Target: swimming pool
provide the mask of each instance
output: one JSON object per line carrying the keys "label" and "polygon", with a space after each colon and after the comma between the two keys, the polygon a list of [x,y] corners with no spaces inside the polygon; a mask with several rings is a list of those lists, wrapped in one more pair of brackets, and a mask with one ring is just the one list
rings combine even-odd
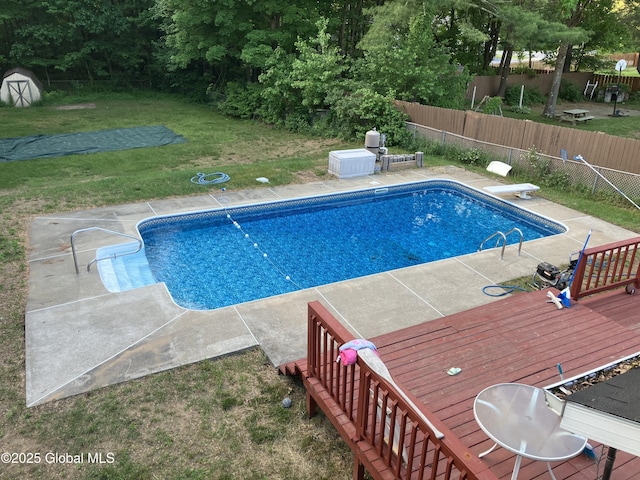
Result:
{"label": "swimming pool", "polygon": [[[516,227],[522,231],[525,241],[566,232],[563,225],[455,181],[443,180],[427,181],[341,193],[145,219],[137,225],[144,244],[144,251],[137,255],[116,255],[116,259],[98,262],[101,278],[112,292],[154,282],[164,282],[177,304],[190,309],[212,309],[345,280],[475,252],[486,238],[498,231],[505,233]],[[121,245],[99,250],[98,258],[122,251],[127,247]],[[509,235],[508,243],[519,243],[520,235]],[[139,278],[127,283],[119,279],[126,276]],[[485,248],[494,246],[496,242],[489,242]]]}

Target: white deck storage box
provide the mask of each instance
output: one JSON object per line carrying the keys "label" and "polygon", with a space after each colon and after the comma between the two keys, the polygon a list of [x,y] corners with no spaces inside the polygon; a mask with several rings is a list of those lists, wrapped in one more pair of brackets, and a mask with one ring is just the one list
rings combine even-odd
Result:
{"label": "white deck storage box", "polygon": [[339,178],[347,178],[370,175],[374,173],[375,167],[376,155],[365,149],[353,149],[349,150],[331,151],[329,155],[329,173],[335,175]]}

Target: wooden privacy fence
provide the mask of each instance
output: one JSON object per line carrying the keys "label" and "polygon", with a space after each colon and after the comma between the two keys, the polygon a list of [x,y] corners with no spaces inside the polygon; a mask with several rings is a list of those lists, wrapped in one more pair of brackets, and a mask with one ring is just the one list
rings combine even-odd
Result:
{"label": "wooden privacy fence", "polygon": [[[598,90],[605,87],[607,85],[616,84],[627,85],[630,92],[635,92],[640,90],[640,77],[612,75],[594,74],[593,77],[592,82],[598,82]],[[596,98],[594,95],[594,99]]]}
{"label": "wooden privacy fence", "polygon": [[640,237],[630,239],[590,248],[585,250],[576,268],[570,291],[571,298],[577,300],[582,297],[625,286],[632,286],[636,289],[640,288]]}
{"label": "wooden privacy fence", "polygon": [[411,395],[394,382],[389,382],[360,357],[354,365],[345,365],[336,362],[340,345],[355,338],[318,302],[311,302],[308,306],[308,348],[307,367],[302,376],[307,392],[307,408],[310,415],[314,414],[318,404],[354,452],[353,479],[363,479],[365,470],[375,479],[389,479],[498,480],[488,467],[466,448],[460,440]]}
{"label": "wooden privacy fence", "polygon": [[579,129],[484,114],[479,112],[446,109],[400,101],[396,101],[396,107],[408,115],[411,122],[483,142],[525,150],[532,150],[553,157],[560,157],[562,150],[566,151],[569,159],[581,154],[590,164],[609,169],[632,173],[640,175],[640,162],[638,158],[640,151],[640,141],[633,139],[614,136],[598,132],[583,131]]}
{"label": "wooden privacy fence", "polygon": [[[536,88],[545,96],[550,92],[553,80],[553,69],[545,72],[539,71],[540,74],[534,76],[523,74],[510,74],[507,81],[507,86],[516,85],[524,85],[526,89],[531,88]],[[499,89],[500,79],[500,75],[491,75],[487,76],[478,76],[473,78],[468,87],[465,96],[468,101],[475,97],[475,102],[478,103],[485,95],[492,96],[496,96]],[[562,74],[564,79],[580,86],[582,91],[586,85],[587,81],[591,82],[593,78],[594,74],[590,72],[570,72]]]}
{"label": "wooden privacy fence", "polygon": [[[628,86],[630,92],[640,91],[640,77],[626,76],[620,76],[616,74],[598,74],[591,72],[565,72],[562,76],[563,80],[577,85],[583,92],[587,84],[597,82],[597,87],[594,99],[604,95],[604,90],[607,85],[620,83]],[[515,85],[522,85],[527,89],[535,88],[545,95],[549,94],[553,81],[553,69],[538,69],[534,75],[510,73],[507,80],[507,87]],[[485,96],[496,97],[500,84],[500,75],[475,76],[469,84],[465,94],[466,100],[474,100],[476,104]],[[638,53],[625,58],[629,67],[636,69]],[[619,56],[621,60],[624,56]]]}

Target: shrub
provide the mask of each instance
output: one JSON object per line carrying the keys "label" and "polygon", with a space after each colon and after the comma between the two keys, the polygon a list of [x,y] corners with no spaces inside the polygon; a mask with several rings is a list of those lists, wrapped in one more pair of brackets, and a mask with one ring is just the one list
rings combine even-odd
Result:
{"label": "shrub", "polygon": [[512,69],[512,73],[515,74],[527,75],[530,78],[536,78],[538,75],[535,70],[536,69],[531,68],[526,65],[521,64]]}
{"label": "shrub", "polygon": [[402,147],[409,151],[422,151],[425,156],[439,156],[444,157],[447,151],[450,147],[439,141],[427,138],[417,134],[410,137],[409,141],[405,142]]}
{"label": "shrub", "polygon": [[482,111],[486,114],[493,115],[501,114],[502,97],[490,97],[485,104]]}
{"label": "shrub", "polygon": [[570,187],[571,183],[569,174],[565,172],[559,171],[553,171],[552,173],[548,174],[541,179],[541,181],[544,186],[561,189],[565,189]]}
{"label": "shrub", "polygon": [[524,106],[520,107],[516,105],[517,106],[512,106],[511,109],[513,112],[523,114],[530,114],[531,112],[531,108],[527,106],[523,105]]}
{"label": "shrub", "polygon": [[462,163],[475,166],[484,166],[488,164],[487,158],[487,154],[483,151],[476,148],[471,148],[458,151],[456,156],[456,160]]}
{"label": "shrub", "polygon": [[285,128],[290,131],[296,133],[309,133],[311,127],[308,115],[305,115],[301,113],[293,113],[286,116],[285,123]]}
{"label": "shrub", "polygon": [[563,79],[562,78],[560,88],[558,94],[558,98],[571,102],[577,102],[583,99],[583,91],[580,86],[573,82]]}
{"label": "shrub", "polygon": [[[529,106],[537,104],[544,104],[546,101],[546,97],[541,92],[538,87],[524,87],[522,106]],[[505,102],[512,106],[518,106],[520,102],[520,96],[522,89],[522,84],[516,84],[514,85],[509,85],[506,90],[505,95]]]}
{"label": "shrub", "polygon": [[250,119],[254,117],[259,108],[261,98],[260,96],[261,86],[256,84],[248,84],[246,85],[235,82],[230,82],[226,85],[223,99],[217,105],[218,110],[222,113],[228,115],[245,119]]}
{"label": "shrub", "polygon": [[634,104],[640,104],[640,92],[636,91],[637,92],[632,92],[630,93],[628,98],[627,103]]}
{"label": "shrub", "polygon": [[374,127],[380,132],[386,135],[388,145],[402,145],[408,142],[411,136],[406,127],[407,116],[395,108],[392,99],[379,94],[367,87],[361,87],[352,92],[344,92],[337,89],[333,91],[328,98],[331,108],[329,123],[331,127],[339,131],[344,138],[364,138],[367,131]]}

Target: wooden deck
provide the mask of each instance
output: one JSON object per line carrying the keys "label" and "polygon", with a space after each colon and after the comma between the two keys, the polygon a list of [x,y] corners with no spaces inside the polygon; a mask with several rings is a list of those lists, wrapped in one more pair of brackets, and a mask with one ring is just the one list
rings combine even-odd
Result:
{"label": "wooden deck", "polygon": [[[557,309],[547,300],[545,291],[518,294],[483,306],[370,339],[377,345],[379,353],[397,384],[408,391],[456,436],[468,450],[476,455],[493,445],[475,422],[472,409],[475,396],[485,387],[502,382],[517,382],[543,387],[559,381],[558,362],[562,365],[566,377],[571,377],[640,351],[640,295],[629,295],[620,289],[572,302],[571,308]],[[600,466],[583,455],[553,466],[554,473],[558,479],[584,480],[596,478],[604,469],[606,447]],[[504,479],[510,478],[516,457],[499,447],[481,460],[497,478]],[[639,479],[640,459],[619,451],[611,478],[619,480]],[[523,480],[549,478],[545,463],[526,460],[522,462],[519,478]],[[308,359],[281,367],[283,371],[305,374]],[[445,372],[451,367],[463,369],[457,376],[450,376]],[[324,412],[330,417],[341,412]],[[597,454],[603,450],[595,444]]]}

